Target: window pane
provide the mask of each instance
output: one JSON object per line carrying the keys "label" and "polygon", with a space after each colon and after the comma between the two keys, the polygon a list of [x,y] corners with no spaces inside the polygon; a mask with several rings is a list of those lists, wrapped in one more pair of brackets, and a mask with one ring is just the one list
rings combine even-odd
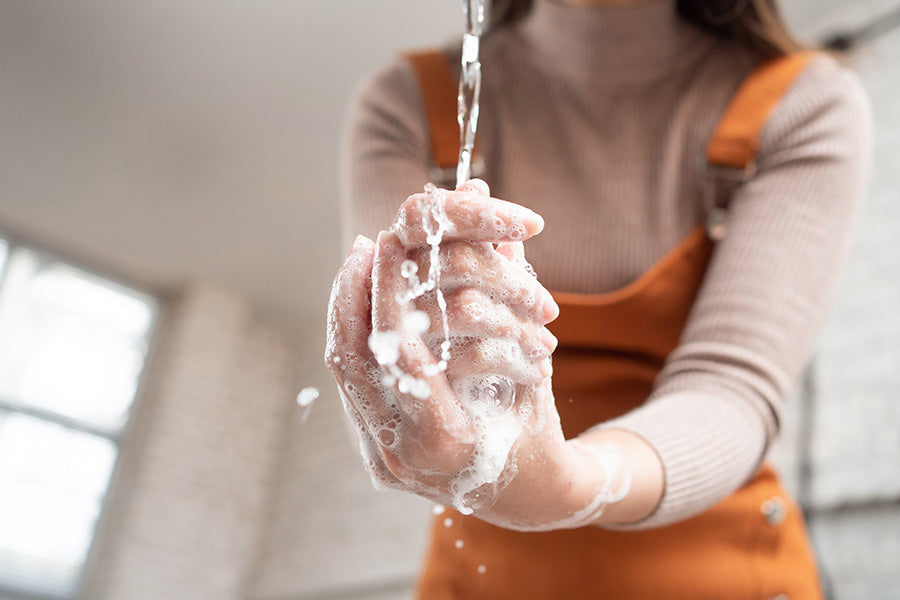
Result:
{"label": "window pane", "polygon": [[10,402],[43,408],[116,431],[125,423],[147,349],[147,336],[154,310],[152,300],[60,263],[45,260],[32,251],[16,248],[9,258],[7,275],[0,293],[0,398]]}
{"label": "window pane", "polygon": [[70,594],[77,581],[92,538],[95,523],[115,459],[116,449],[110,441],[18,414],[0,412],[0,582],[10,587],[42,593]]}

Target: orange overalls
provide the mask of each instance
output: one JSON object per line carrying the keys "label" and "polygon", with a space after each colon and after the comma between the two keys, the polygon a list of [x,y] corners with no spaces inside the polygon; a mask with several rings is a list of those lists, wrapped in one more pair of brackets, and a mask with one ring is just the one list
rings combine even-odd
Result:
{"label": "orange overalls", "polygon": [[[539,533],[524,533],[503,529],[450,510],[434,519],[429,550],[417,592],[420,599],[567,600],[816,600],[822,597],[815,565],[800,512],[781,487],[771,467],[763,466],[748,483],[707,512],[679,523],[651,530],[616,531],[595,527]],[[676,347],[715,245],[703,223],[632,283],[611,292],[597,295],[553,293],[562,311],[550,328],[560,341],[554,356],[553,388],[566,437],[572,438],[591,426],[626,413],[644,402],[668,354]],[[749,75],[733,98],[706,148],[708,164],[744,172],[753,164],[760,132],[771,110],[806,63],[810,55],[800,54],[764,62]],[[433,52],[409,55],[420,84],[431,129],[432,157],[439,168],[455,167],[459,145],[453,72],[442,54]]]}

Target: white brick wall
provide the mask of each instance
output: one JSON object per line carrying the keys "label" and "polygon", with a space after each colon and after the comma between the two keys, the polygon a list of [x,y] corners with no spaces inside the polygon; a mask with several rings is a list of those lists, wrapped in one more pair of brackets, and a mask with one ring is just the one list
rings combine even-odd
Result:
{"label": "white brick wall", "polygon": [[900,521],[900,511],[896,505],[878,507],[868,506],[831,513],[822,513],[813,520],[812,535],[817,540],[823,565],[832,586],[835,598],[850,600],[896,600],[900,599]]}
{"label": "white brick wall", "polygon": [[134,425],[125,442],[83,593],[84,598],[117,600],[204,599],[243,599],[250,571],[253,566],[273,483],[274,467],[281,450],[285,421],[295,393],[294,351],[278,334],[256,321],[245,304],[225,291],[197,284],[186,290],[162,319],[162,334],[150,369],[147,390],[137,405]]}
{"label": "white brick wall", "polygon": [[[875,120],[874,157],[870,190],[860,217],[848,266],[834,309],[821,340],[814,370],[811,426],[809,494],[811,533],[835,599],[900,599],[900,381],[900,229],[900,88],[900,30],[895,30],[849,58],[871,95]],[[878,0],[851,3],[828,0],[791,0],[787,2],[788,14],[801,30],[811,33],[832,32],[864,22],[897,7],[897,3]],[[788,423],[788,434],[780,460],[797,468],[800,422]]]}
{"label": "white brick wall", "polygon": [[[896,31],[867,50],[860,60],[859,71],[871,95],[876,120],[874,157],[871,189],[862,213],[845,279],[819,353],[817,409],[813,450],[813,503],[822,507],[878,498],[900,498],[900,425],[900,333],[900,254],[896,245],[900,237],[900,187],[897,176],[900,165],[900,70],[895,68],[900,55],[900,31]],[[884,423],[894,423],[895,427],[885,427]]]}
{"label": "white brick wall", "polygon": [[324,315],[302,353],[302,364],[307,366],[303,385],[317,385],[322,393],[306,424],[301,426],[297,415],[290,423],[285,459],[256,583],[250,597],[261,600],[278,600],[292,598],[389,598],[406,596],[401,590],[412,581],[418,569],[425,538],[424,528],[429,512],[429,503],[412,496],[395,492],[376,493],[363,469],[355,441],[345,426],[343,411],[332,379],[322,363],[324,348]]}

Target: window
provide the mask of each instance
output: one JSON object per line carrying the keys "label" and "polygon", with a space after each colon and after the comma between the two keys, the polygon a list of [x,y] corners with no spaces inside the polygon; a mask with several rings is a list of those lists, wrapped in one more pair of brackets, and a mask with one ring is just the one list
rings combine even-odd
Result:
{"label": "window", "polygon": [[140,377],[157,308],[153,298],[78,269],[49,256],[0,238],[0,591],[56,597],[72,596],[78,584],[117,454],[118,440],[127,420]]}

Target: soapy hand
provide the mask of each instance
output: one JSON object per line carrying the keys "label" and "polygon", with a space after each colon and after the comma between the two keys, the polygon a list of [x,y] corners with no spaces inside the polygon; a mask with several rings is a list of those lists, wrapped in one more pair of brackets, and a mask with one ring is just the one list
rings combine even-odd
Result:
{"label": "soapy hand", "polygon": [[558,315],[558,308],[525,261],[522,241],[540,232],[544,221],[527,208],[490,197],[486,184],[474,179],[454,192],[444,192],[442,203],[443,235],[438,255],[450,334],[450,359],[442,372],[439,359],[445,331],[435,293],[409,298],[410,277],[430,270],[429,232],[421,225],[431,216],[421,195],[412,196],[402,206],[392,232],[382,232],[376,242],[358,237],[334,284],[329,310],[326,361],[337,381],[345,407],[356,427],[366,466],[376,484],[413,492],[504,527],[527,530],[574,527],[595,521],[606,504],[626,495],[630,478],[615,448],[564,440],[552,394],[550,356],[557,342],[544,326]]}

